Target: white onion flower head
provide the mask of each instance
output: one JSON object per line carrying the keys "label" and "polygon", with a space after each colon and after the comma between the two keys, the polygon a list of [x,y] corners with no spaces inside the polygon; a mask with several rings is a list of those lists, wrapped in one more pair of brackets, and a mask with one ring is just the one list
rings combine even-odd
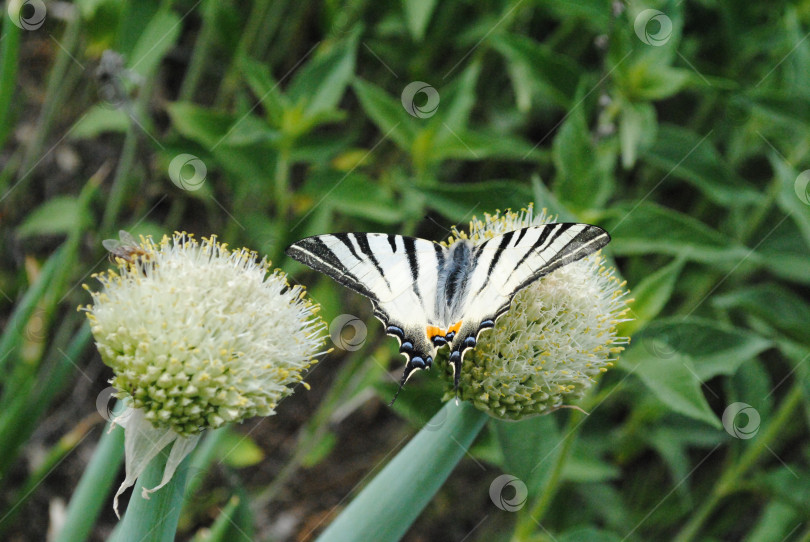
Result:
{"label": "white onion flower head", "polygon": [[[460,378],[459,398],[470,401],[478,408],[497,418],[516,420],[556,409],[581,396],[592,386],[597,376],[608,370],[629,341],[627,337],[617,337],[617,326],[628,312],[625,285],[615,275],[615,269],[605,266],[605,258],[598,252],[576,262],[566,265],[524,288],[513,299],[510,310],[498,319],[493,329],[480,334],[477,346],[465,355]],[[553,222],[544,210],[535,218],[531,205],[519,213],[512,212],[485,214],[483,222],[474,217],[470,224],[469,235],[454,229],[448,244],[456,238],[468,238],[476,244],[513,230]],[[456,396],[452,388],[452,373],[448,366],[446,374],[449,378],[445,400]]]}
{"label": "white onion flower head", "polygon": [[272,415],[278,402],[293,391],[290,386],[301,382],[303,372],[315,362],[324,341],[326,326],[317,314],[319,306],[306,299],[302,287],[290,285],[281,270],[270,271],[267,259],[259,261],[255,252],[246,249],[230,250],[213,236],[200,242],[184,232],[156,243],[142,236],[138,246],[114,249],[118,270],[96,275],[103,289],[91,293],[94,303],[85,307],[95,341],[104,363],[113,369],[112,383],[129,409],[114,421],[125,427],[126,479],[116,494],[116,513],[118,495],[131,486],[152,458],[171,442],[173,446],[161,485],[144,492],[144,496],[166,484],[183,458],[192,451],[202,431],[251,417]]}

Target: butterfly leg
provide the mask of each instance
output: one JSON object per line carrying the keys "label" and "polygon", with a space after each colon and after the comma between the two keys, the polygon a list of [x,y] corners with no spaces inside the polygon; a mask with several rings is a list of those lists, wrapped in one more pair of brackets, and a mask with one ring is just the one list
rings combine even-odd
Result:
{"label": "butterfly leg", "polygon": [[457,393],[460,380],[460,375],[464,354],[468,350],[474,348],[476,345],[476,338],[473,336],[467,336],[459,346],[458,349],[451,352],[449,360],[453,368],[454,374],[454,388]]}
{"label": "butterfly leg", "polygon": [[453,367],[454,377],[454,388],[456,392],[458,391],[462,361],[462,355],[461,351],[456,350],[450,353],[449,361]]}
{"label": "butterfly leg", "polygon": [[430,355],[423,359],[421,356],[413,356],[407,362],[397,390],[392,400],[388,406],[392,406],[396,400],[400,392],[409,378],[418,370],[425,369],[429,369],[432,365],[433,359]]}

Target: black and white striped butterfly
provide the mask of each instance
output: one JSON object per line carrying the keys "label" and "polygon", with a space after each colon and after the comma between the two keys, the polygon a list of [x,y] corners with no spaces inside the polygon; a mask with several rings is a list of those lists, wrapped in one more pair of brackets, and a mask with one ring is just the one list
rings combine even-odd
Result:
{"label": "black and white striped butterfly", "polygon": [[536,280],[605,246],[610,240],[609,234],[597,226],[573,223],[551,223],[512,231],[477,244],[461,238],[448,247],[425,239],[378,233],[342,233],[313,236],[296,242],[286,249],[288,255],[370,299],[376,317],[382,321],[388,334],[398,338],[401,353],[408,359],[396,395],[415,370],[430,368],[438,348],[448,345],[457,389],[464,353],[476,345],[480,332],[493,327],[498,317],[507,312],[516,293]]}

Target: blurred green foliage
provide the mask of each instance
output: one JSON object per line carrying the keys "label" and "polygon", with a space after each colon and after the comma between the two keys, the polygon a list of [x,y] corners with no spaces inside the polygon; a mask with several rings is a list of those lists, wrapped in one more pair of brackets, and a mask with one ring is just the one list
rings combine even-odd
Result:
{"label": "blurred green foliage", "polygon": [[[238,451],[226,465],[231,476],[200,498],[187,499],[181,537],[222,541],[270,522],[268,506],[299,471],[342,460],[337,425],[350,426],[358,408],[392,392],[387,370],[402,365],[391,340],[385,341],[364,300],[284,259],[284,246],[307,235],[341,231],[380,231],[443,239],[450,225],[499,208],[544,207],[564,219],[600,224],[614,237],[607,249],[635,297],[632,322],[622,324],[633,343],[582,406],[590,416],[567,410],[519,423],[490,422],[470,452],[486,471],[472,469],[461,486],[448,484],[412,528],[413,536],[529,540],[809,540],[810,305],[807,299],[810,271],[810,163],[810,2],[743,3],[724,0],[649,2],[492,0],[487,2],[235,1],[78,0],[74,3],[49,3],[42,27],[22,29],[7,15],[0,44],[0,142],[4,143],[0,176],[0,304],[4,326],[0,346],[0,532],[32,535],[20,512],[46,506],[54,492],[66,499],[80,473],[56,470],[77,446],[101,434],[86,418],[108,375],[89,347],[89,334],[75,307],[89,301],[78,285],[105,266],[101,239],[117,237],[118,230],[157,235],[181,229],[258,249],[310,287],[327,320],[348,312],[369,320],[368,339],[359,351],[336,350],[322,361],[318,407],[303,407],[294,450],[276,456],[268,481],[258,485],[243,469],[258,465],[267,449],[222,431],[196,454],[193,467],[204,473]],[[440,407],[441,385],[434,375],[419,375],[393,408],[409,424],[396,424],[402,436],[425,424]],[[487,497],[491,481],[504,471],[526,483],[529,500],[517,513],[502,511]],[[732,403],[750,404],[759,418],[753,435],[737,432],[755,418],[722,419]],[[88,496],[84,537],[109,498],[102,489]],[[439,106],[427,111],[427,93],[402,97],[406,87],[417,80],[436,90]],[[398,439],[368,445],[367,473],[385,457]],[[205,173],[183,161],[172,180],[169,165],[183,153],[201,160]],[[323,530],[323,519],[299,525],[299,537]],[[306,513],[329,514],[317,495]],[[25,462],[24,455],[44,449],[47,460]],[[358,479],[340,487],[338,499],[351,492]],[[57,471],[69,487],[48,484]],[[362,431],[351,439],[373,439]]]}

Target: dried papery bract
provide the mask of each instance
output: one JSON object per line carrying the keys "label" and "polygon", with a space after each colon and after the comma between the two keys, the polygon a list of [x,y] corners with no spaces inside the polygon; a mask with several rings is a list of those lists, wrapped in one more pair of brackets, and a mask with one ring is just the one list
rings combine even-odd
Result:
{"label": "dried papery bract", "polygon": [[327,327],[317,314],[319,307],[306,299],[302,287],[290,285],[281,270],[270,272],[269,263],[248,249],[230,250],[213,237],[199,242],[186,233],[177,233],[171,238],[166,237],[159,243],[143,237],[131,258],[116,258],[118,268],[96,276],[103,288],[92,292],[93,304],[85,307],[98,350],[115,374],[110,382],[133,410],[119,423],[125,427],[127,475],[115,498],[132,485],[151,459],[166,446],[173,445],[161,485],[144,491],[144,495],[167,484],[180,461],[192,450],[203,430],[252,417],[272,415],[278,402],[288,394],[321,352]]}
{"label": "dried papery bract", "polygon": [[[598,252],[579,261],[566,265],[526,287],[514,297],[510,310],[498,319],[494,328],[481,334],[477,347],[465,356],[461,375],[459,396],[495,417],[515,420],[546,412],[581,396],[595,381],[595,377],[609,369],[630,339],[616,336],[617,326],[628,312],[625,285],[616,278],[614,269],[605,266],[604,257]],[[535,218],[530,207],[519,213],[509,212],[484,215],[484,221],[473,218],[468,234],[455,230],[449,242],[458,237],[469,238],[475,242],[482,242],[510,231],[551,222],[545,211]],[[454,398],[456,394],[449,385],[445,398]]]}

